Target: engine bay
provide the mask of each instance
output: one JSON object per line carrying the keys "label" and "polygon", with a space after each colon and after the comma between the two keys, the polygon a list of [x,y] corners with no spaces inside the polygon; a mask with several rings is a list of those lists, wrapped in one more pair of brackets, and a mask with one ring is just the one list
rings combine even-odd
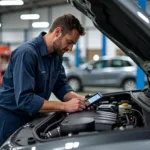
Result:
{"label": "engine bay", "polygon": [[55,113],[51,116],[47,118],[39,124],[34,127],[33,131],[34,135],[38,140],[42,140],[43,141],[55,138],[64,137],[69,137],[81,135],[85,135],[93,133],[99,133],[105,131],[119,131],[130,130],[136,128],[145,127],[143,113],[141,107],[135,102],[134,98],[138,95],[139,95],[139,92],[135,92],[135,94],[133,98],[133,93],[129,92],[124,92],[122,93],[116,93],[103,95],[103,97],[95,103],[94,103],[81,112],[71,113],[66,113],[62,112],[58,113]]}

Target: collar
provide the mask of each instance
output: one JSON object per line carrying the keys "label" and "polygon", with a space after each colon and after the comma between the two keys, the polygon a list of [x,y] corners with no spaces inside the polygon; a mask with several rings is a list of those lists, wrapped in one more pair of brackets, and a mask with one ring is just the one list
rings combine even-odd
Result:
{"label": "collar", "polygon": [[49,55],[48,50],[46,46],[46,44],[43,37],[46,33],[47,32],[41,32],[39,36],[37,37],[39,46],[39,48],[41,56]]}

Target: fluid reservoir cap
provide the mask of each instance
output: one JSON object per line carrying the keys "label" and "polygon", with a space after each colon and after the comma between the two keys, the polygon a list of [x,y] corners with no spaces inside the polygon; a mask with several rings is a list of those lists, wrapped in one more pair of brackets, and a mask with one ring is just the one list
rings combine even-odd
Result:
{"label": "fluid reservoir cap", "polygon": [[127,107],[128,105],[128,103],[125,103],[121,104],[122,106]]}

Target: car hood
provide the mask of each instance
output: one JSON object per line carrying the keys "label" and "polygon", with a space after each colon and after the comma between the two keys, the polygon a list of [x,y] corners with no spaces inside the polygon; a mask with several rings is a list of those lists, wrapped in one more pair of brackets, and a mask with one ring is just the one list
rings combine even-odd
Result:
{"label": "car hood", "polygon": [[137,4],[136,0],[68,0],[69,4],[70,3],[80,11],[90,18],[96,27],[110,39],[119,47],[130,57],[136,62],[147,75],[150,75],[150,24],[149,15],[143,11],[142,10]]}

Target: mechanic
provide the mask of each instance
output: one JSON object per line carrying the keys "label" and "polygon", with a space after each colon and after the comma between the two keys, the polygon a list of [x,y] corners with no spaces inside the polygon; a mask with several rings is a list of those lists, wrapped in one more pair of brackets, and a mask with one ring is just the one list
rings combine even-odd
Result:
{"label": "mechanic", "polygon": [[[64,69],[62,65],[62,57],[64,53],[72,50],[74,44],[76,43],[80,36],[84,35],[84,29],[77,18],[71,14],[65,14],[65,15],[58,17],[53,23],[48,33],[43,32],[37,37],[31,40],[24,43],[15,50],[12,53],[8,67],[3,77],[3,81],[2,86],[0,90],[0,145],[15,131],[20,127],[28,122],[39,112],[51,112],[62,111],[69,112],[82,111],[85,107],[85,97],[77,94],[72,89],[67,83],[67,80]],[[52,101],[48,101],[49,98],[52,92],[62,101],[60,102]]]}

